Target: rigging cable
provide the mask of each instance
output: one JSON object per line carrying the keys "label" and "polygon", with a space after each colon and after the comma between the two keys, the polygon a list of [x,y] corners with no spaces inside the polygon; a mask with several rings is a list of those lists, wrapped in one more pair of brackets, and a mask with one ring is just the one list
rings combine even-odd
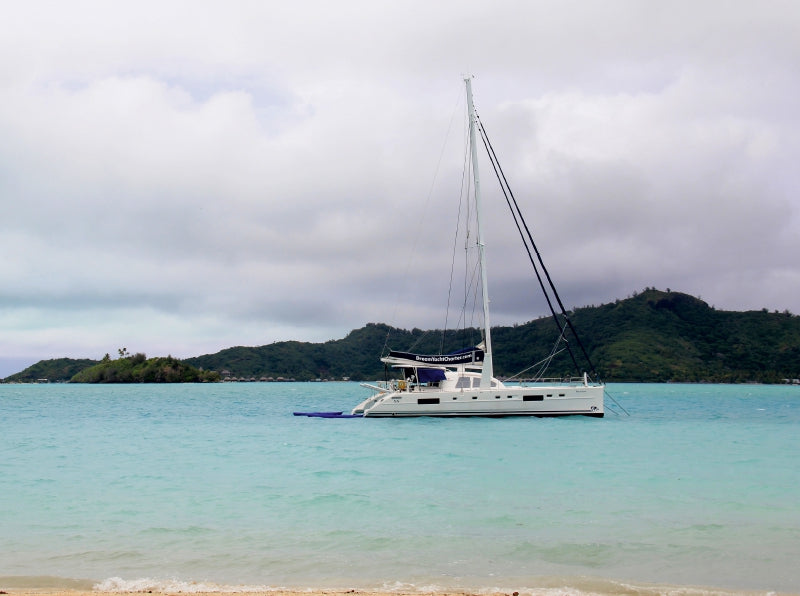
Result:
{"label": "rigging cable", "polygon": [[628,416],[630,416],[630,414],[604,387],[604,394],[610,398],[614,403],[617,407],[618,407]]}
{"label": "rigging cable", "polygon": [[546,371],[554,357],[565,350],[566,348],[558,349],[558,346],[562,340],[566,343],[566,339],[562,332],[562,334],[556,341],[549,355],[512,376],[507,379],[512,380],[520,376],[524,373],[538,366],[540,367],[534,377],[535,382],[540,381],[543,377],[545,371]]}
{"label": "rigging cable", "polygon": [[496,160],[496,156],[493,157],[488,138],[484,130],[479,126],[482,140],[490,158],[490,162],[500,183],[501,188],[515,224],[517,228],[543,294],[550,310],[552,318],[558,329],[560,337],[564,339],[566,347],[575,368],[580,371],[580,368],[570,346],[568,341],[564,336],[565,328],[560,321],[551,300],[550,295],[545,286],[527,240],[524,235],[517,214],[514,209],[509,198],[510,188],[507,189],[503,182],[504,176],[501,179],[501,174],[502,170]]}
{"label": "rigging cable", "polygon": [[[459,109],[462,99],[459,97],[455,103],[448,125],[445,140],[442,145],[436,167],[426,199],[424,206],[420,213],[423,214],[427,212],[442,163],[451,129]],[[423,225],[414,226],[415,232],[412,249],[408,256],[405,266],[405,270],[402,278],[406,281],[409,277],[409,273],[412,268],[412,261],[415,254],[417,254],[417,248],[422,231]],[[396,326],[398,306],[400,300],[400,291],[398,290],[395,298],[395,302],[390,327]],[[389,332],[387,336],[380,355],[385,354],[389,341]],[[400,284],[398,288],[402,288],[406,284]]]}
{"label": "rigging cable", "polygon": [[[462,175],[460,197],[454,237],[451,261],[450,279],[449,280],[447,305],[445,317],[445,322],[442,334],[439,353],[444,353],[445,336],[447,331],[452,293],[457,247],[462,208],[465,202],[464,198],[469,192],[468,160],[469,150],[466,143],[465,148]],[[467,206],[470,203],[466,201]],[[458,322],[455,326],[458,327]]]}
{"label": "rigging cable", "polygon": [[[517,202],[509,186],[501,166],[482,123],[476,112],[476,118],[481,136],[502,189],[514,217],[515,222],[522,236],[522,231],[517,220],[517,214],[527,235],[528,240],[546,277],[551,290],[561,310],[561,314],[577,343],[594,377],[599,379],[599,375],[568,315],[543,260]],[[552,314],[560,330],[562,330],[562,326],[558,319],[547,292],[544,286],[529,249],[524,236],[523,241],[545,295]],[[571,350],[569,351],[576,368],[580,369]]]}

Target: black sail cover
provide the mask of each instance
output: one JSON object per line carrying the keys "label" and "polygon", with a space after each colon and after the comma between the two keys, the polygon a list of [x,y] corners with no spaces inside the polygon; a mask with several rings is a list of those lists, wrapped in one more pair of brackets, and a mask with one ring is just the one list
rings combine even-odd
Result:
{"label": "black sail cover", "polygon": [[449,354],[427,355],[395,351],[390,351],[389,357],[404,359],[422,364],[448,366],[452,365],[482,363],[484,359],[484,351],[475,347],[465,348]]}

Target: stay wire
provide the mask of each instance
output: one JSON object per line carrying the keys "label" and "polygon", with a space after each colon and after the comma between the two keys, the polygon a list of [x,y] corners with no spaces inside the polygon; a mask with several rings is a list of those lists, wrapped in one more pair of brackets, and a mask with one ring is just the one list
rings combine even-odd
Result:
{"label": "stay wire", "polygon": [[[460,95],[454,106],[445,137],[445,141],[442,145],[434,174],[425,202],[424,206],[420,213],[426,213],[431,200],[443,159],[448,138],[460,104],[462,100]],[[402,279],[407,280],[412,267],[412,261],[415,254],[417,254],[417,249],[423,226],[416,224],[412,248],[405,265],[405,270]],[[394,307],[390,327],[394,327],[396,323],[398,315],[397,313],[400,300],[400,289],[396,294]],[[389,342],[388,332],[387,337],[383,348],[381,354],[384,354]],[[405,284],[400,284],[401,289]]]}
{"label": "stay wire", "polygon": [[630,416],[630,413],[615,399],[611,393],[604,389],[604,391],[605,395],[609,397],[614,403],[617,407],[618,407],[628,416]]}
{"label": "stay wire", "polygon": [[444,352],[445,339],[449,320],[449,313],[452,295],[456,256],[461,218],[461,214],[464,203],[465,192],[468,193],[468,179],[469,175],[468,168],[468,146],[464,153],[460,197],[452,250],[450,276],[448,290],[447,306],[445,316],[445,321],[440,343],[440,353]]}
{"label": "stay wire", "polygon": [[[528,255],[531,264],[543,294],[550,310],[552,318],[558,329],[560,337],[564,338],[566,348],[577,371],[581,369],[567,339],[564,336],[565,332],[565,328],[559,320],[556,311],[538,268],[531,252],[531,248],[523,232],[517,214],[514,209],[509,198],[511,191],[504,182],[506,177],[501,176],[502,169],[496,160],[496,156],[491,149],[491,145],[480,121],[478,127],[480,134],[496,176],[500,184],[503,194]],[[523,218],[520,213],[519,218]]]}
{"label": "stay wire", "polygon": [[487,150],[490,154],[490,160],[493,164],[497,163],[496,174],[502,177],[501,186],[508,190],[508,194],[514,205],[512,211],[516,211],[524,227],[531,245],[536,254],[540,265],[547,279],[553,294],[561,310],[561,314],[576,340],[587,363],[594,377],[599,380],[600,377],[596,370],[592,361],[569,317],[546,267],[535,243],[517,202],[509,186],[487,134],[482,123],[476,113],[476,119],[479,124],[479,128],[482,138],[487,146]]}

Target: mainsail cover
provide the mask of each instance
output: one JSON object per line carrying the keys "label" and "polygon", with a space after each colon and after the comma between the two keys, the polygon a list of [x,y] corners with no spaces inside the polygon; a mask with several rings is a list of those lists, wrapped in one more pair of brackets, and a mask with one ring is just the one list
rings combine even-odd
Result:
{"label": "mainsail cover", "polygon": [[391,358],[403,359],[422,364],[448,366],[452,365],[482,363],[484,359],[484,351],[476,347],[469,347],[449,354],[427,355],[395,351],[390,351],[389,356]]}

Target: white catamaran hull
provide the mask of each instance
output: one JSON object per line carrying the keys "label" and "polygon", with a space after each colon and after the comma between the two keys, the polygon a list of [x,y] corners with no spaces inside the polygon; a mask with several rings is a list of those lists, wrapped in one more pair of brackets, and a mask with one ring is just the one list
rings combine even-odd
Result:
{"label": "white catamaran hull", "polygon": [[533,385],[528,387],[502,387],[485,390],[478,389],[447,391],[388,391],[378,392],[354,408],[352,413],[370,417],[442,416],[448,417],[469,416],[535,416],[539,417],[577,415],[604,417],[603,400],[604,387],[597,385],[539,386]]}

